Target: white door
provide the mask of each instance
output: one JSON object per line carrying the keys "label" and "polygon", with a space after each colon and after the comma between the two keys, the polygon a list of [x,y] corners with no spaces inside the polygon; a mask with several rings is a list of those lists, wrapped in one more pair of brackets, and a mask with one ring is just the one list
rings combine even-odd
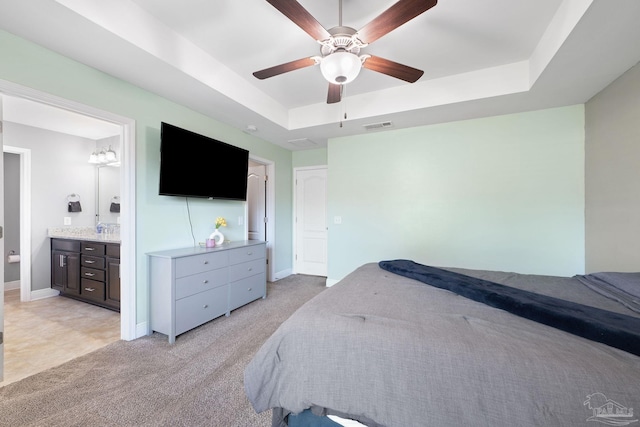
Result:
{"label": "white door", "polygon": [[295,174],[295,233],[296,237],[295,258],[295,273],[302,274],[327,276],[327,205],[326,199],[327,187],[327,168],[322,168],[312,168],[296,169]]}
{"label": "white door", "polygon": [[3,141],[2,96],[0,93],[0,152],[1,156],[0,167],[0,262],[0,276],[1,280],[0,283],[2,286],[0,289],[0,382],[3,382],[4,364],[4,347],[3,343],[4,339],[4,261],[4,245],[3,241],[4,237],[4,164]]}
{"label": "white door", "polygon": [[266,185],[267,183],[266,168],[263,164],[258,166],[251,166],[247,169],[249,173],[248,178],[247,189],[248,211],[247,215],[248,235],[249,240],[267,240],[266,225]]}

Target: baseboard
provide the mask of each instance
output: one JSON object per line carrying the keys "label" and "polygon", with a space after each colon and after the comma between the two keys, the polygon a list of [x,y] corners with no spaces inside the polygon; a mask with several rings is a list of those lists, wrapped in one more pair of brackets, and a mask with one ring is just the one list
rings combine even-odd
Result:
{"label": "baseboard", "polygon": [[326,282],[326,286],[329,287],[333,286],[334,285],[340,281],[341,280],[331,279],[327,278]]}
{"label": "baseboard", "polygon": [[274,282],[289,276],[292,274],[293,274],[291,269],[287,269],[276,273],[273,282],[274,280]]}
{"label": "baseboard", "polygon": [[30,295],[30,299],[31,301],[57,296],[59,295],[59,291],[49,288],[45,288],[47,289],[43,289],[32,291],[31,291]]}
{"label": "baseboard", "polygon": [[149,335],[149,327],[148,322],[144,322],[136,324],[136,329],[135,333],[136,335],[136,339],[144,336]]}
{"label": "baseboard", "polygon": [[20,281],[18,280],[16,281],[4,282],[4,290],[6,291],[11,290],[20,289]]}

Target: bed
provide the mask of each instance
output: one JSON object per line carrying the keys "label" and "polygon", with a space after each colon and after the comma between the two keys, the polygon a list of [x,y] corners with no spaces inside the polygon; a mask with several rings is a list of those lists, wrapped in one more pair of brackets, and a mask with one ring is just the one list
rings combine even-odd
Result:
{"label": "bed", "polygon": [[[639,421],[632,409],[640,406],[640,273],[609,273],[560,277],[450,268],[436,269],[461,279],[461,292],[476,282],[548,299],[554,307],[557,301],[564,301],[586,318],[602,316],[623,331],[602,331],[599,324],[576,327],[579,322],[565,321],[560,327],[534,320],[528,309],[524,316],[509,308],[497,308],[495,303],[433,285],[439,280],[395,272],[385,262],[365,264],[302,306],[266,341],[245,369],[245,391],[256,412],[272,410],[272,427],[329,426],[349,425],[350,420],[370,427],[453,426],[585,426],[590,420],[608,425],[625,425]],[[405,260],[390,260],[415,264],[419,267],[433,268]]]}

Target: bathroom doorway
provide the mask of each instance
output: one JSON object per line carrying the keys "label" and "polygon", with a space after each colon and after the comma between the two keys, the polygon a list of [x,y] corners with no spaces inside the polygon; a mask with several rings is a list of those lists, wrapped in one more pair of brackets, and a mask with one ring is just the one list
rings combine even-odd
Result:
{"label": "bathroom doorway", "polygon": [[[120,192],[122,201],[121,224],[121,296],[120,329],[119,334],[121,339],[130,340],[137,338],[136,322],[135,259],[135,187],[134,183],[135,169],[135,122],[130,119],[74,102],[5,81],[0,81],[0,99],[9,96],[31,101],[63,111],[70,112],[92,119],[101,120],[117,127],[122,150],[122,162],[120,176]],[[26,227],[21,223],[21,242],[20,247],[21,263],[25,259],[25,267],[20,267],[28,272],[20,274],[21,300],[28,301],[32,299],[37,299],[45,295],[38,292],[50,292],[50,288],[32,291],[32,284],[27,284],[23,293],[22,286],[22,280],[28,282],[32,280],[29,276],[27,266],[31,260],[31,256],[32,248],[28,246],[34,236],[28,238],[30,227]],[[28,167],[21,171],[21,187],[29,182],[30,172]],[[30,212],[30,205],[31,197],[24,197],[25,202],[21,202],[21,207],[27,205],[23,212]],[[28,163],[29,155],[27,151],[19,153],[22,162]],[[24,218],[30,218],[30,215],[20,215]],[[27,228],[27,233],[22,232]],[[23,179],[26,173],[27,179]]]}

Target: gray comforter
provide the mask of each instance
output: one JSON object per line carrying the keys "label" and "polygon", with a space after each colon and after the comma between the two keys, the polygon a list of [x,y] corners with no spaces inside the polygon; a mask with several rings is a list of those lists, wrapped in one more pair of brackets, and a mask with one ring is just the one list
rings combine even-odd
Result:
{"label": "gray comforter", "polygon": [[[637,421],[632,408],[640,408],[640,357],[555,329],[383,270],[376,264],[366,264],[301,307],[263,345],[245,370],[245,391],[257,412],[274,408],[274,426],[285,426],[284,416],[311,408],[317,414],[333,414],[357,420],[369,426],[403,427],[446,426],[584,426],[589,421]],[[449,269],[460,273],[632,316],[639,316],[621,304],[589,289],[577,279],[458,269]],[[607,413],[606,407],[619,411],[617,416]]]}

